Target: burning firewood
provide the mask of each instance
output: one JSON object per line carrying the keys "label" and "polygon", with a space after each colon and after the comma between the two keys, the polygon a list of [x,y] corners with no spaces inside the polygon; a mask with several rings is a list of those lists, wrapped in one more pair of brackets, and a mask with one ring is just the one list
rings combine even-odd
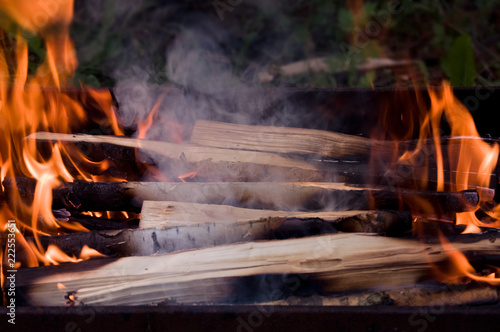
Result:
{"label": "burning firewood", "polygon": [[[190,142],[202,146],[217,148],[282,153],[293,153],[311,155],[317,155],[334,158],[361,156],[367,157],[371,153],[375,153],[390,156],[397,152],[401,154],[408,150],[414,150],[418,144],[424,147],[423,151],[429,159],[435,151],[436,142],[432,139],[411,140],[398,142],[386,140],[382,141],[364,137],[328,131],[302,128],[247,125],[202,120],[198,120],[193,129]],[[499,143],[496,139],[475,137],[442,137],[440,143],[444,147],[451,153],[458,153],[461,149],[465,154],[475,150],[477,141],[491,143]]]}
{"label": "burning firewood", "polygon": [[[196,203],[221,204],[252,208],[279,210],[344,210],[349,209],[368,210],[374,208],[392,210],[407,209],[411,208],[414,213],[422,215],[432,214],[436,218],[453,219],[455,212],[473,211],[479,203],[478,191],[472,190],[457,192],[441,192],[406,190],[397,191],[384,188],[373,188],[350,186],[340,183],[298,182],[285,183],[279,182],[233,182],[199,183],[135,182],[96,182],[74,181],[53,190],[53,208],[65,208],[71,211],[120,211],[139,212],[144,200],[189,202]],[[6,178],[3,182],[6,198],[9,202],[9,192],[15,188],[21,193],[21,197],[32,198],[36,182],[32,179],[24,178]],[[417,200],[429,202],[431,209],[427,211],[415,203]],[[484,190],[483,195],[493,196],[493,190]]]}
{"label": "burning firewood", "polygon": [[325,173],[320,171],[314,166],[305,161],[283,157],[274,153],[201,147],[193,144],[177,144],[159,141],[153,141],[115,136],[79,135],[62,134],[43,132],[39,132],[26,137],[27,140],[35,140],[39,142],[61,142],[71,144],[79,144],[112,145],[139,150],[161,161],[165,165],[169,165],[169,174],[184,174],[190,172],[195,172],[198,179],[206,178],[227,181],[312,181],[329,180]]}
{"label": "burning firewood", "polygon": [[[483,178],[487,180],[481,187],[496,187],[497,180],[495,172],[469,172],[453,167],[449,168],[437,166],[437,164],[454,165],[450,156],[465,155],[474,155],[479,144],[496,144],[498,140],[473,136],[461,137],[443,137],[438,144],[434,139],[425,139],[402,141],[382,141],[327,131],[298,128],[245,125],[198,120],[193,128],[191,142],[208,147],[265,152],[297,154],[321,170],[333,174],[343,182],[361,184],[375,184],[393,187],[425,190],[442,186],[442,190],[454,191],[457,186],[470,189],[469,182],[478,183],[476,179]],[[367,163],[368,156],[372,157],[377,162]],[[436,150],[448,152],[443,155]],[[483,200],[493,199],[488,195]],[[412,151],[411,157],[406,153]]]}
{"label": "burning firewood", "polygon": [[[212,303],[234,301],[238,298],[238,287],[242,278],[270,275],[297,275],[320,287],[323,293],[367,289],[373,287],[390,287],[414,284],[429,277],[430,268],[429,263],[435,264],[444,261],[448,255],[441,244],[423,244],[413,240],[392,238],[363,234],[335,234],[278,241],[249,242],[183,251],[164,255],[88,261],[72,264],[20,270],[18,274],[18,287],[34,305],[59,306],[70,304],[103,305],[132,305],[151,304],[169,300],[179,303]],[[457,242],[452,245],[458,250],[476,255],[498,255],[499,243],[490,239],[483,239],[475,242]],[[272,285],[279,290],[280,282]]]}
{"label": "burning firewood", "polygon": [[[402,236],[411,233],[412,219],[409,213],[392,211],[353,211],[331,212],[302,212],[247,209],[221,205],[174,202],[163,202],[145,201],[142,211],[139,229],[127,229],[86,232],[48,237],[41,237],[40,241],[44,247],[55,245],[69,255],[77,255],[85,244],[108,256],[150,255],[188,249],[267,239],[299,237],[330,233],[336,233],[340,231],[349,232],[379,233],[395,236]],[[22,248],[17,257],[22,261],[23,255]]]}

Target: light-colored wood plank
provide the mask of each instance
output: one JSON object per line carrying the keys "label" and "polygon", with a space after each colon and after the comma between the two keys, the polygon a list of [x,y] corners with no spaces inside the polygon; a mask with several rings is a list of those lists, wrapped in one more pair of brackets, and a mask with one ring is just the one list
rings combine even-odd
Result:
{"label": "light-colored wood plank", "polygon": [[202,223],[216,223],[230,225],[245,224],[252,228],[257,223],[269,223],[269,228],[277,228],[285,218],[291,218],[306,219],[317,218],[329,221],[361,215],[365,216],[369,214],[375,215],[377,211],[344,211],[310,212],[286,211],[241,208],[225,205],[204,204],[168,201],[145,201],[141,213],[140,228],[173,227],[196,225]]}
{"label": "light-colored wood plank", "polygon": [[[169,299],[179,303],[224,302],[236,298],[235,289],[239,277],[272,274],[301,274],[321,283],[323,291],[328,292],[409,285],[425,279],[431,268],[429,264],[442,261],[449,256],[440,244],[424,244],[413,240],[392,238],[363,234],[335,234],[297,239],[241,243],[180,252],[158,256],[138,257],[89,261],[80,263],[19,270],[17,276],[17,285],[35,305],[54,306],[66,306],[65,296],[71,295],[71,304],[102,305],[139,305],[156,303]],[[477,255],[498,255],[500,242],[484,239],[471,243],[452,243],[460,251]]]}
{"label": "light-colored wood plank", "polygon": [[[316,166],[303,160],[284,157],[274,153],[254,151],[220,149],[192,144],[177,144],[159,141],[153,141],[123,137],[99,135],[71,134],[63,134],[43,132],[38,132],[25,137],[29,140],[58,142],[72,144],[85,143],[99,145],[104,144],[136,149],[152,157],[156,163],[161,164],[166,176],[175,178],[188,173],[196,173],[197,178],[204,182],[211,181],[330,181],[333,175],[328,176],[327,172],[318,170]],[[117,150],[118,154],[123,153]]]}
{"label": "light-colored wood plank", "polygon": [[[335,158],[352,155],[369,155],[372,145],[375,141],[363,137],[319,130],[287,127],[257,126],[198,120],[194,126],[190,142],[209,147],[230,149],[275,152],[280,153],[291,153],[314,154]],[[390,144],[386,142],[387,147],[388,149]]]}
{"label": "light-colored wood plank", "polygon": [[43,132],[37,132],[26,137],[26,139],[34,139],[38,141],[58,141],[76,143],[81,142],[101,144],[110,144],[133,148],[153,152],[153,153],[175,159],[183,158],[188,162],[200,162],[206,160],[210,160],[213,162],[238,162],[287,167],[294,167],[313,171],[317,168],[306,162],[282,157],[272,153],[265,153],[246,151],[227,151],[226,149],[210,148],[193,144],[177,144],[160,141],[155,141],[108,135],[67,134]]}

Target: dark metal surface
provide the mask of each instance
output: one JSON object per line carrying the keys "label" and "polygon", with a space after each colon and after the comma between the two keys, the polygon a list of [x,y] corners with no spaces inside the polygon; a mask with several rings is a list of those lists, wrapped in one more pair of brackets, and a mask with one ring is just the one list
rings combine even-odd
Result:
{"label": "dark metal surface", "polygon": [[500,320],[500,307],[445,307],[441,306],[419,307],[343,307],[251,306],[243,307],[221,306],[161,306],[157,307],[47,307],[43,308],[27,307],[17,308],[15,328],[7,322],[6,308],[0,308],[0,331],[168,331],[218,331],[259,332],[272,331],[370,331],[374,332],[415,331],[423,332],[434,331],[498,331]]}

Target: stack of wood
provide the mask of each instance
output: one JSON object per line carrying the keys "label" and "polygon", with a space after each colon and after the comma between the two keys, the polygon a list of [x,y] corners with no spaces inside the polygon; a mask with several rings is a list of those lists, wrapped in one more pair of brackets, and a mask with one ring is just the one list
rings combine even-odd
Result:
{"label": "stack of wood", "polygon": [[[161,162],[169,174],[189,174],[190,182],[131,182],[88,183],[77,181],[53,190],[54,208],[64,208],[73,213],[88,211],[120,211],[141,212],[138,227],[94,231],[41,238],[43,245],[55,244],[67,253],[77,254],[85,244],[111,257],[108,258],[37,268],[21,269],[18,274],[18,286],[29,302],[38,305],[135,305],[175,303],[184,304],[236,304],[259,303],[271,305],[304,304],[345,305],[394,304],[404,305],[447,304],[489,303],[498,301],[497,288],[473,284],[460,288],[450,288],[438,283],[443,278],[433,269],[449,265],[449,255],[436,237],[421,243],[412,234],[414,219],[438,220],[452,231],[461,231],[453,222],[455,213],[475,210],[479,203],[478,191],[437,192],[412,188],[348,184],[348,179],[369,176],[368,157],[372,149],[386,151],[388,158],[398,151],[399,145],[344,134],[305,129],[252,126],[197,121],[189,144],[176,144],[119,137],[38,133],[27,138],[39,141],[58,141],[67,144],[89,144],[101,153],[123,149],[136,149]],[[494,231],[482,236],[455,236],[453,246],[467,255],[497,258],[499,244]],[[5,179],[3,185],[7,189],[15,184],[28,197],[34,184],[26,179]],[[494,191],[482,187],[481,198],[493,198]]]}

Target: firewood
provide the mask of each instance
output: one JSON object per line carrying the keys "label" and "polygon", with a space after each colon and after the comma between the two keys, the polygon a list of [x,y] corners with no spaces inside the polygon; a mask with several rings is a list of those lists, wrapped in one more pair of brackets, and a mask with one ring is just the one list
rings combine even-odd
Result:
{"label": "firewood", "polygon": [[[381,141],[358,136],[326,131],[298,128],[263,126],[245,125],[199,120],[194,126],[190,142],[209,147],[279,153],[300,154],[320,170],[335,173],[343,182],[363,184],[384,184],[394,187],[425,190],[435,187],[437,183],[436,152],[435,141],[431,139],[402,141]],[[444,164],[443,176],[445,188],[453,187],[453,180],[459,175],[456,170],[448,168],[448,155],[468,155],[474,153],[479,141],[493,144],[500,142],[490,138],[468,137],[443,137],[440,141],[440,147],[443,152]],[[420,141],[419,151],[412,160],[400,161],[398,159],[405,151],[414,151]],[[495,177],[491,182],[496,184],[496,178],[494,173],[488,174],[478,174],[474,170],[459,178],[466,178],[470,180],[479,175],[489,177]],[[378,162],[367,163],[368,155]],[[427,179],[424,184],[420,183],[423,176]],[[457,183],[463,186],[468,183]]]}
{"label": "firewood", "polygon": [[[222,205],[201,204],[177,202],[163,202],[145,201],[142,211],[139,229],[106,230],[40,237],[40,242],[46,248],[52,243],[69,255],[78,256],[83,246],[87,245],[103,254],[110,256],[148,255],[241,242],[279,238],[301,237],[342,231],[349,232],[381,233],[393,236],[402,236],[411,233],[412,219],[409,213],[390,211],[354,211],[332,212],[299,212],[245,209]],[[20,262],[25,257],[24,248],[19,248],[17,256]]]}
{"label": "firewood", "polygon": [[[142,210],[139,228],[161,228],[200,227],[201,235],[220,231],[222,237],[230,236],[230,234],[237,233],[236,239],[226,243],[241,241],[246,237],[254,240],[267,238],[273,231],[280,234],[298,234],[302,232],[306,235],[317,235],[315,234],[307,234],[307,224],[301,228],[301,221],[316,219],[315,232],[322,232],[352,231],[372,233],[397,233],[403,235],[411,230],[411,218],[409,214],[399,213],[388,211],[344,211],[308,212],[263,210],[240,208],[224,205],[202,204],[178,202],[165,202],[145,201]],[[228,226],[228,230],[216,231],[215,226]],[[190,238],[183,239],[187,242],[197,240],[192,233]]]}
{"label": "firewood", "polygon": [[329,132],[320,130],[285,127],[259,126],[245,125],[198,120],[194,126],[190,141],[199,145],[218,148],[260,151],[270,151],[278,153],[292,153],[315,154],[330,157],[337,157],[363,155],[369,155],[372,146],[376,141],[362,137],[333,132]]}
{"label": "firewood", "polygon": [[[109,159],[123,172],[117,176],[126,176],[128,181],[139,180],[153,157],[155,161],[162,165],[161,172],[169,181],[180,182],[179,176],[189,173],[194,175],[193,181],[200,182],[225,181],[239,182],[258,181],[315,181],[344,182],[363,185],[383,185],[393,188],[403,188],[419,190],[435,190],[437,181],[437,169],[424,164],[420,166],[421,157],[414,163],[400,165],[395,158],[396,146],[399,146],[399,153],[416,147],[416,141],[399,142],[377,141],[361,137],[329,132],[295,128],[287,128],[247,126],[240,130],[237,124],[214,124],[234,129],[225,131],[216,131],[208,134],[212,139],[200,139],[200,144],[212,144],[221,148],[204,147],[186,144],[176,144],[109,136],[71,135],[48,133],[38,133],[30,135],[26,139],[34,139],[40,142],[60,140],[64,144],[74,144],[76,148],[95,152],[95,160]],[[444,169],[445,191],[453,188],[450,179],[455,178],[456,172]],[[247,144],[239,144],[234,148],[249,149],[254,151],[223,149],[232,141],[236,142],[245,136]],[[348,160],[328,160],[309,155],[319,153],[337,155]],[[448,150],[461,149],[457,138],[447,138]],[[425,145],[429,151],[424,152],[424,157],[434,159],[433,141],[428,141]],[[274,154],[283,151],[308,153],[306,158],[296,155],[284,157]],[[370,164],[366,161],[370,151],[385,162]],[[466,138],[465,150],[474,148],[474,138]],[[150,156],[139,155],[139,160],[134,153],[137,148]],[[364,148],[359,151],[351,146],[359,141]],[[210,125],[201,127],[210,132],[213,122],[199,121]],[[298,139],[294,140],[288,132],[298,131]],[[428,180],[424,186],[421,180],[425,173]],[[280,139],[273,138],[273,131],[279,132]],[[266,135],[258,134],[261,127]],[[328,141],[331,136],[339,141]],[[306,135],[318,132],[316,136]],[[193,138],[197,131],[195,126]],[[496,184],[496,178],[491,181]]]}
{"label": "firewood", "polygon": [[[455,213],[474,210],[479,202],[478,192],[472,190],[457,192],[441,192],[406,190],[389,190],[385,188],[371,188],[351,186],[340,183],[300,182],[254,182],[180,183],[152,182],[95,182],[73,181],[53,190],[54,208],[65,208],[72,211],[120,211],[139,212],[144,200],[171,201],[230,205],[242,207],[276,210],[344,210],[349,209],[368,210],[373,208],[395,210],[412,208],[413,213],[423,215],[434,214],[437,219],[442,218],[453,220]],[[10,200],[9,192],[16,190],[28,201],[32,199],[36,182],[32,179],[24,178],[6,178],[3,182],[5,199]],[[432,210],[423,210],[416,201],[428,201]],[[492,196],[491,190],[484,190],[488,195]]]}
{"label": "firewood", "polygon": [[[341,157],[366,157],[375,152],[378,157],[389,156],[393,159],[408,150],[414,151],[420,142],[420,159],[425,158],[434,161],[436,150],[434,139],[399,141],[377,140],[360,136],[351,135],[335,132],[321,130],[300,128],[248,125],[201,120],[197,120],[191,135],[190,142],[203,146],[218,148],[283,153],[292,153],[321,156],[342,159]],[[466,155],[475,150],[479,141],[491,144],[500,143],[498,139],[474,137],[440,137],[440,143],[442,150],[457,154],[461,151]]]}
{"label": "firewood", "polygon": [[[414,284],[427,278],[431,268],[429,263],[438,263],[447,259],[448,255],[440,244],[424,244],[413,240],[392,238],[363,234],[335,234],[278,241],[249,242],[184,251],[164,255],[141,257],[128,257],[117,259],[106,259],[38,268],[22,269],[17,272],[16,287],[27,296],[31,303],[42,306],[63,306],[67,304],[86,305],[137,305],[152,304],[167,300],[183,303],[212,303],[234,301],[239,297],[236,291],[241,277],[288,274],[307,276],[312,281],[318,282],[323,292],[353,291],[375,287],[386,288]],[[499,242],[484,239],[476,242],[457,242],[452,245],[462,252],[498,258]]]}
{"label": "firewood", "polygon": [[312,181],[325,180],[326,173],[318,171],[316,167],[305,161],[280,156],[274,153],[261,152],[255,151],[231,150],[198,146],[194,144],[176,144],[167,142],[138,139],[114,136],[75,134],[63,134],[43,132],[39,132],[27,136],[26,140],[35,140],[39,142],[59,142],[67,144],[78,144],[87,143],[99,145],[107,144],[136,149],[147,154],[166,167],[162,171],[169,177],[175,178],[186,173],[195,172],[198,180],[207,179],[229,181]]}

